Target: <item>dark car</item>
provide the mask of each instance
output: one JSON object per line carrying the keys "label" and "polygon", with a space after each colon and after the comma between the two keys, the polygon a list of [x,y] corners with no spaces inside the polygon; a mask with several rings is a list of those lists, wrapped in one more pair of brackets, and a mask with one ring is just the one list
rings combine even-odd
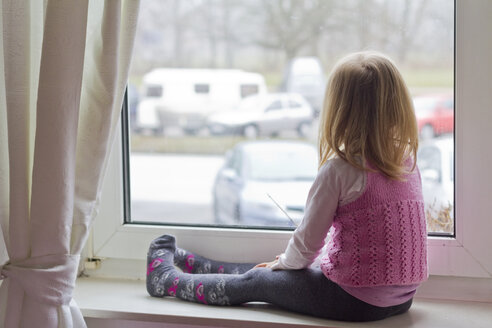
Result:
{"label": "dark car", "polygon": [[252,141],[239,144],[229,151],[224,164],[217,174],[213,189],[215,219],[217,223],[263,226],[295,226],[300,222],[304,214],[304,208],[308,193],[317,173],[317,151],[315,146],[309,143],[293,141]]}

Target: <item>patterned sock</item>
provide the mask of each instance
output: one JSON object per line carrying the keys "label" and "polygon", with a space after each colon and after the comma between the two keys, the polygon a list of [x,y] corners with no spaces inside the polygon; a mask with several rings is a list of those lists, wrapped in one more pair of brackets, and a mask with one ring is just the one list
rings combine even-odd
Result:
{"label": "patterned sock", "polygon": [[[235,282],[241,280],[243,275],[192,274],[184,273],[177,270],[174,266],[174,256],[176,249],[174,236],[165,235],[155,239],[151,244],[147,256],[147,279],[146,283],[148,292],[151,296],[158,297],[170,296],[197,303],[221,305],[230,305],[229,298],[225,295],[226,291],[226,277],[234,285],[241,286]],[[185,258],[190,258],[189,253],[181,255]],[[198,256],[200,262],[203,258]],[[235,293],[239,295],[242,293]]]}
{"label": "patterned sock", "polygon": [[[223,275],[211,274],[195,274],[183,273],[176,269],[174,265],[175,260],[173,255],[178,253],[175,244],[175,239],[173,236],[165,235],[155,239],[151,244],[147,256],[147,276],[146,283],[148,293],[152,296],[158,297],[171,296],[198,303],[221,305],[226,305],[230,304],[229,298],[226,294],[226,283],[228,286],[229,292],[233,292],[236,296],[232,299],[236,305],[246,301],[243,297],[243,293],[236,290],[238,286],[245,286],[239,282],[245,280],[248,284],[254,280],[246,274]],[[176,262],[183,263],[183,259],[195,258],[198,261],[188,263],[191,271],[208,270],[215,268],[225,267],[224,271],[230,270],[229,272],[238,272],[242,269],[246,271],[250,269],[253,265],[242,264],[240,265],[235,265],[231,263],[221,263],[206,259],[198,255],[194,255],[185,251],[180,251],[180,260]]]}
{"label": "patterned sock", "polygon": [[[147,256],[147,277],[146,281],[147,291],[153,296],[163,297],[163,296],[172,295],[173,289],[171,285],[165,288],[165,284],[170,280],[172,285],[175,277],[179,274],[173,264],[175,249],[176,249],[174,236],[164,235],[152,241],[149,248]],[[174,283],[177,284],[178,280]]]}
{"label": "patterned sock", "polygon": [[196,274],[207,273],[239,274],[247,272],[255,266],[255,264],[249,263],[236,263],[222,262],[209,259],[177,247],[174,256],[174,264],[182,270],[183,272]]}
{"label": "patterned sock", "polygon": [[[165,235],[155,239],[151,244],[147,256],[147,277],[146,284],[148,293],[152,296],[157,297],[171,296],[198,303],[209,304],[226,305],[230,304],[228,298],[225,294],[225,280],[222,279],[214,280],[209,277],[220,277],[216,275],[196,275],[178,272],[173,264],[175,251],[176,251],[174,236]],[[196,281],[194,277],[200,277]]]}

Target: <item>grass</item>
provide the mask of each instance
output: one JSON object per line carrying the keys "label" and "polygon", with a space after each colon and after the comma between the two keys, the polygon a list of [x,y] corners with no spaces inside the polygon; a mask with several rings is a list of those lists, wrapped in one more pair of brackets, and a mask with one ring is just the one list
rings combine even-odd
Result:
{"label": "grass", "polygon": [[[437,90],[449,90],[453,88],[454,82],[454,74],[453,70],[435,68],[437,69],[402,69],[401,72],[408,86],[412,91],[419,92],[431,92]],[[271,92],[277,91],[282,81],[282,74],[268,73],[264,75],[268,90],[273,91]],[[329,72],[325,75],[328,76]]]}
{"label": "grass", "polygon": [[446,69],[433,69],[431,70],[427,69],[425,70],[402,70],[402,74],[407,84],[411,88],[433,88],[452,88],[454,83],[454,74],[452,70]]}
{"label": "grass", "polygon": [[139,135],[133,134],[130,140],[132,152],[155,153],[195,154],[212,155],[222,155],[224,154],[238,143],[245,140],[245,138],[233,136],[215,137],[193,136],[174,137],[154,136]]}
{"label": "grass", "polygon": [[[148,153],[161,153],[184,154],[213,155],[223,155],[237,144],[241,142],[252,140],[241,136],[164,136],[150,135],[132,134],[130,140],[130,147],[131,152]],[[294,137],[277,136],[279,137],[262,137],[255,140],[307,140]]]}
{"label": "grass", "polygon": [[427,204],[425,212],[426,215],[427,227],[428,232],[443,233],[452,234],[454,230],[454,220],[452,216],[452,211],[453,207],[450,203],[446,206],[442,206],[438,207],[435,203],[431,204]]}

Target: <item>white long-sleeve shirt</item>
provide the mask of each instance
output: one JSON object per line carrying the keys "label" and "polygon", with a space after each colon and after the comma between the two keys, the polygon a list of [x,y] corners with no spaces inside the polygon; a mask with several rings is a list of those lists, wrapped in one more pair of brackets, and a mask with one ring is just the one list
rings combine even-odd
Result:
{"label": "white long-sleeve shirt", "polygon": [[320,169],[308,195],[304,217],[291,238],[285,252],[279,258],[278,262],[272,269],[299,269],[309,267],[319,255],[333,221],[336,210],[338,206],[346,204],[358,198],[363,192],[366,182],[366,175],[363,171],[356,168],[338,157],[329,161]]}

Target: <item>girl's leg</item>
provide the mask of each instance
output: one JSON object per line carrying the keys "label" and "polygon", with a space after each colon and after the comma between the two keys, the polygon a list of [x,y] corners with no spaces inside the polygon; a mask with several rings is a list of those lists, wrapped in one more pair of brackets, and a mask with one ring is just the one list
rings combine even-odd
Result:
{"label": "girl's leg", "polygon": [[186,273],[213,273],[236,274],[244,273],[253,268],[256,265],[252,263],[236,263],[222,262],[209,259],[180,248],[176,248],[174,255],[174,264]]}
{"label": "girl's leg", "polygon": [[344,321],[370,321],[379,320],[408,311],[413,300],[400,305],[384,308],[371,305],[360,300],[347,293],[338,285],[327,278],[320,269],[286,270],[272,271],[267,269],[262,271],[253,270],[245,275],[251,274],[255,281],[254,288],[261,293],[257,300],[271,303],[291,311],[328,319]]}
{"label": "girl's leg", "polygon": [[273,271],[264,268],[254,269],[242,274],[233,275],[201,274],[192,274],[182,273],[176,270],[173,265],[173,258],[175,251],[174,238],[170,236],[164,236],[153,241],[149,250],[148,259],[149,266],[147,280],[147,289],[150,295],[158,297],[173,296],[193,302],[218,305],[236,305],[252,301],[259,301],[268,302],[292,311],[325,318],[348,321],[368,321],[381,319],[407,311],[412,301],[398,306],[385,308],[376,307],[363,302],[351,296],[337,285],[326,278],[320,270]]}
{"label": "girl's leg", "polygon": [[[174,296],[186,300],[200,303],[220,305],[227,305],[240,304],[246,302],[242,295],[248,294],[229,290],[226,296],[226,281],[228,287],[239,286],[244,285],[244,275],[240,274],[192,274],[179,272],[173,265],[174,257],[176,253],[175,240],[173,236],[162,236],[153,241],[150,246],[148,254],[147,285],[147,289],[150,295],[158,297],[169,296]],[[229,294],[233,294],[231,298]]]}

